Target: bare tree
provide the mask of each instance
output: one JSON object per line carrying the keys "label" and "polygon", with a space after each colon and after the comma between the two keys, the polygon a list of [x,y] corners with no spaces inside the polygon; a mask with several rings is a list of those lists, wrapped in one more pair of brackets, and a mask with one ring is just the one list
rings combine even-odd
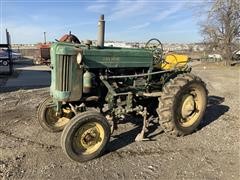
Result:
{"label": "bare tree", "polygon": [[208,14],[207,18],[205,22],[201,24],[201,32],[204,37],[205,42],[207,42],[210,46],[216,50],[218,50],[223,57],[227,64],[229,65],[231,60],[233,56],[233,52],[237,49],[239,45],[240,31],[240,4],[239,0],[217,0],[213,1],[212,6]]}

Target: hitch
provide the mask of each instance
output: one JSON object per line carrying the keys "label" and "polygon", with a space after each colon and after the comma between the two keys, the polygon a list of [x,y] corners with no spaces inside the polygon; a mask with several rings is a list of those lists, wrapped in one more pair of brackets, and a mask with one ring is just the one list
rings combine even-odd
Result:
{"label": "hitch", "polygon": [[148,112],[147,113],[147,109],[148,108],[144,107],[144,110],[138,114],[142,115],[143,119],[143,124],[141,132],[136,136],[135,141],[144,141],[149,140],[149,138],[145,138],[144,136],[147,131],[148,131],[147,127],[149,126],[149,120],[152,118],[147,118]]}

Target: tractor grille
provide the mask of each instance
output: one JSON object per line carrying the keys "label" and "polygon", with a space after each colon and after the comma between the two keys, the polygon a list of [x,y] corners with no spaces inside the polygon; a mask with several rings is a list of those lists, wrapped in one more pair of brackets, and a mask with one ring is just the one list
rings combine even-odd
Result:
{"label": "tractor grille", "polygon": [[71,56],[67,55],[58,55],[56,63],[57,70],[56,77],[56,89],[60,91],[70,91],[71,89],[71,81],[72,69],[72,65]]}

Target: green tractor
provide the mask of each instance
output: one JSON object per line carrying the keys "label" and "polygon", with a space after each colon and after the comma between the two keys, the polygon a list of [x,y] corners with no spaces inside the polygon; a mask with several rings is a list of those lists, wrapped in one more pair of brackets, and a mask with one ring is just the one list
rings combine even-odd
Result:
{"label": "green tractor", "polygon": [[167,133],[174,136],[183,136],[191,133],[196,130],[205,112],[207,101],[207,92],[205,84],[200,78],[190,73],[191,69],[188,64],[188,60],[187,56],[175,54],[164,55],[162,44],[158,39],[152,39],[147,42],[145,48],[131,48],[109,47],[104,47],[104,34],[105,24],[104,17],[102,14],[98,23],[98,36],[97,45],[94,47],[89,39],[85,44],[80,44],[80,41],[73,35],[65,36],[62,41],[54,43],[51,47],[51,79],[50,96],[38,106],[38,120],[41,126],[46,130],[52,132],[57,132],[62,131],[61,142],[61,146],[69,158],[75,161],[80,162],[88,161],[101,155],[104,151],[110,139],[113,130],[117,128],[117,124],[127,115],[140,115],[143,120],[142,130],[137,136],[135,140],[140,141],[147,138],[145,133],[148,129],[150,121],[154,121],[160,124],[161,128]]}

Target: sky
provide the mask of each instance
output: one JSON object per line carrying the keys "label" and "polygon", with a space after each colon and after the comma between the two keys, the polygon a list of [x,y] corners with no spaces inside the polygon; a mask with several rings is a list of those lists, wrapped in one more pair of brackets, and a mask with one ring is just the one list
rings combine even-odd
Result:
{"label": "sky", "polygon": [[139,41],[144,42],[151,38],[157,38],[166,43],[182,43],[201,42],[202,38],[199,32],[199,16],[201,19],[203,15],[195,12],[204,4],[209,4],[208,0],[34,0],[0,0],[0,26],[1,34],[0,42],[4,44],[5,38],[5,29],[7,28],[11,35],[11,39],[12,43],[37,43],[43,41],[43,32],[46,32],[48,41],[54,41],[70,31],[77,36],[80,40],[84,40],[88,39],[93,40],[97,38],[97,25],[98,19],[101,14],[105,14],[106,26],[106,40],[125,41]]}

